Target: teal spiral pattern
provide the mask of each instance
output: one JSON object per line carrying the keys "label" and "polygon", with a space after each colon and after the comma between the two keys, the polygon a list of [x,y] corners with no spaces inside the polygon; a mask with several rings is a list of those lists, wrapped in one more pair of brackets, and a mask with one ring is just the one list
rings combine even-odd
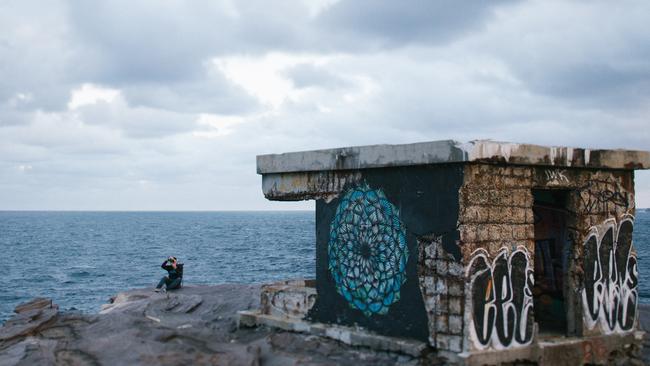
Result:
{"label": "teal spiral pattern", "polygon": [[406,239],[406,228],[400,219],[398,209],[389,201],[381,190],[373,190],[366,184],[349,189],[341,199],[330,227],[330,236],[328,246],[328,267],[336,286],[337,292],[346,299],[351,307],[359,310],[368,317],[374,314],[386,314],[391,305],[400,300],[400,290],[406,279],[406,267],[409,255]]}

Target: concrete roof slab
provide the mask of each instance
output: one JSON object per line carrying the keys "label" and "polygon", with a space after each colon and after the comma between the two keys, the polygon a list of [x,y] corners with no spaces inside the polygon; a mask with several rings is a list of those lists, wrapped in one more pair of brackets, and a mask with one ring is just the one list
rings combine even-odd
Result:
{"label": "concrete roof slab", "polygon": [[596,150],[567,147],[553,147],[529,144],[522,144],[484,140],[477,140],[466,143],[461,143],[451,140],[392,145],[371,145],[278,154],[257,155],[257,173],[261,174],[324,171],[351,170],[388,167],[450,163],[475,162],[488,162],[519,165],[536,165],[560,167],[596,168],[633,170],[650,168],[650,152],[618,149],[614,150]]}

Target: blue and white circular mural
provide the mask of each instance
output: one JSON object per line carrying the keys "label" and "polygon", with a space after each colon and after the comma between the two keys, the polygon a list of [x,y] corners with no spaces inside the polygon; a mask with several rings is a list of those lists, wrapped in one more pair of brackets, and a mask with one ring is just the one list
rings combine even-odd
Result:
{"label": "blue and white circular mural", "polygon": [[335,282],[337,292],[347,300],[350,306],[363,312],[366,317],[375,314],[386,314],[390,306],[400,300],[400,289],[406,278],[406,267],[409,255],[406,240],[406,229],[399,217],[399,211],[386,197],[382,190],[374,190],[366,184],[349,190],[341,199],[330,227],[330,237],[328,247],[328,268]]}

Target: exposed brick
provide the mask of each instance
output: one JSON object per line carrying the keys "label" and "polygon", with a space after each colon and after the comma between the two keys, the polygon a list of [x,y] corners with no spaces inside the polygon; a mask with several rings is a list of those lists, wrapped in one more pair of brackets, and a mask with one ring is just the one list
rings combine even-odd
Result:
{"label": "exposed brick", "polygon": [[426,299],[425,304],[428,309],[435,309],[438,303],[438,297],[435,295],[431,295],[430,293],[430,295],[426,297]]}
{"label": "exposed brick", "polygon": [[439,305],[438,309],[440,309],[441,314],[442,312],[447,313],[448,311],[449,303],[447,294],[446,293],[438,296]]}
{"label": "exposed brick", "polygon": [[512,226],[512,230],[513,234],[512,235],[514,240],[523,240],[527,239],[534,238],[534,225],[525,224],[523,225],[516,225]]}
{"label": "exposed brick", "polygon": [[491,223],[505,223],[508,218],[507,211],[508,207],[489,207],[488,209],[487,207],[488,215],[488,221]]}
{"label": "exposed brick", "polygon": [[530,168],[518,167],[514,167],[513,170],[513,175],[517,176],[526,177],[526,178],[531,177],[532,173],[532,171]]}
{"label": "exposed brick", "polygon": [[435,264],[435,260],[433,259],[425,259],[425,267],[428,269],[433,269]]}
{"label": "exposed brick", "polygon": [[490,240],[490,236],[487,225],[478,225],[476,239],[476,241],[485,241]]}
{"label": "exposed brick", "polygon": [[436,328],[438,333],[447,333],[449,330],[448,316],[445,314],[440,314],[436,316]]}
{"label": "exposed brick", "polygon": [[488,232],[488,237],[487,239],[491,241],[497,241],[502,239],[502,225],[492,224],[487,224]]}
{"label": "exposed brick", "polygon": [[476,241],[477,239],[477,226],[473,224],[466,224],[464,225],[463,225],[459,228],[461,240],[465,242]]}
{"label": "exposed brick", "polygon": [[423,279],[424,284],[425,288],[430,289],[434,289],[434,278],[429,276],[428,276]]}
{"label": "exposed brick", "polygon": [[532,210],[525,208],[516,207],[511,209],[511,223],[517,223],[522,224],[526,223],[526,215],[529,210],[532,216]]}
{"label": "exposed brick", "polygon": [[449,315],[448,317],[449,333],[458,335],[462,334],[463,319],[462,316],[458,315]]}
{"label": "exposed brick", "polygon": [[462,296],[464,291],[464,280],[460,278],[448,278],[447,281],[448,294],[451,296]]}
{"label": "exposed brick", "polygon": [[527,209],[525,213],[525,223],[530,224],[534,224],[534,215],[532,209]]}
{"label": "exposed brick", "polygon": [[445,279],[441,278],[437,278],[435,282],[435,289],[436,293],[441,294],[446,294],[447,292],[447,287]]}
{"label": "exposed brick", "polygon": [[[597,200],[603,192],[622,192],[633,205],[632,172],[597,171],[577,168],[567,169],[565,180],[550,182],[545,172],[548,168],[538,167],[508,166],[504,167],[487,164],[466,165],[465,180],[460,191],[460,206],[459,227],[470,231],[468,236],[461,233],[460,239],[464,266],[470,261],[469,254],[478,248],[484,248],[489,254],[491,258],[505,247],[511,251],[518,245],[526,246],[532,255],[534,248],[534,217],[532,209],[533,203],[532,189],[559,188],[571,190],[567,208],[571,212],[568,224],[572,229],[573,239],[578,243],[584,242],[584,234],[592,226],[601,224],[604,220],[613,217],[618,218],[625,213],[631,213],[629,208]],[[436,334],[439,349],[462,351],[463,338],[450,334],[463,329],[464,306],[472,307],[468,295],[464,291],[467,285],[465,274],[466,268],[450,264],[446,285],[446,296],[442,296],[440,302],[447,318],[448,333]],[[582,254],[579,244],[573,254],[580,264]],[[458,273],[461,278],[457,282],[449,277],[453,272]]]}
{"label": "exposed brick", "polygon": [[435,269],[436,267],[436,272],[444,276],[445,275],[447,274],[448,270],[448,261],[446,260],[437,260],[436,262]]}
{"label": "exposed brick", "polygon": [[526,184],[526,180],[515,177],[505,177],[501,180],[505,187],[510,188],[517,188],[522,187]]}
{"label": "exposed brick", "polygon": [[463,210],[462,215],[465,219],[465,222],[471,223],[475,223],[483,221],[479,219],[479,211],[482,209],[478,206],[466,206]]}
{"label": "exposed brick", "polygon": [[509,191],[511,194],[511,201],[510,201],[513,206],[522,207],[527,207],[533,204],[528,205],[529,197],[532,199],[532,194],[529,189],[513,189]]}
{"label": "exposed brick", "polygon": [[438,344],[444,344],[446,349],[453,352],[461,352],[462,350],[462,338],[461,336],[453,335],[440,335],[438,338]]}
{"label": "exposed brick", "polygon": [[458,296],[459,297],[454,297],[450,296],[448,299],[449,303],[449,314],[452,315],[462,315],[463,311],[462,302],[463,304],[462,297]]}
{"label": "exposed brick", "polygon": [[457,262],[451,262],[453,263],[449,263],[449,276],[452,276],[458,279],[463,278],[464,278],[464,268],[462,264]]}

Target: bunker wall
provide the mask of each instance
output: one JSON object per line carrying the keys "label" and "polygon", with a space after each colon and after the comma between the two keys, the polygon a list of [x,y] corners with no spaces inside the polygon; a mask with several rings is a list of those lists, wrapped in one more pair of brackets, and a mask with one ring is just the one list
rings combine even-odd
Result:
{"label": "bunker wall", "polygon": [[[421,243],[434,239],[456,262],[460,262],[460,251],[457,245],[458,193],[463,180],[463,166],[459,164],[446,164],[359,170],[345,174],[355,177],[354,182],[346,185],[337,195],[317,199],[316,208],[316,272],[317,300],[308,317],[315,321],[348,325],[359,325],[384,335],[406,337],[429,341],[430,332],[437,329],[447,332],[451,324],[436,324],[432,304],[439,299],[432,298],[432,277],[426,278],[421,264],[424,260]],[[455,328],[458,345],[462,338],[462,306],[458,303],[455,316],[459,321]],[[462,271],[458,270],[459,285],[462,285]]]}
{"label": "bunker wall", "polygon": [[566,334],[571,335],[587,335],[625,333],[636,328],[637,283],[636,255],[632,246],[632,234],[634,207],[633,171],[625,170],[565,169],[525,166],[504,166],[488,164],[467,164],[464,169],[464,181],[459,193],[459,215],[458,226],[465,279],[465,308],[463,322],[464,336],[462,348],[467,351],[514,348],[529,345],[535,341],[533,296],[535,261],[535,217],[533,189],[562,190],[566,192],[567,236],[566,271],[564,283],[565,308],[567,319]]}

